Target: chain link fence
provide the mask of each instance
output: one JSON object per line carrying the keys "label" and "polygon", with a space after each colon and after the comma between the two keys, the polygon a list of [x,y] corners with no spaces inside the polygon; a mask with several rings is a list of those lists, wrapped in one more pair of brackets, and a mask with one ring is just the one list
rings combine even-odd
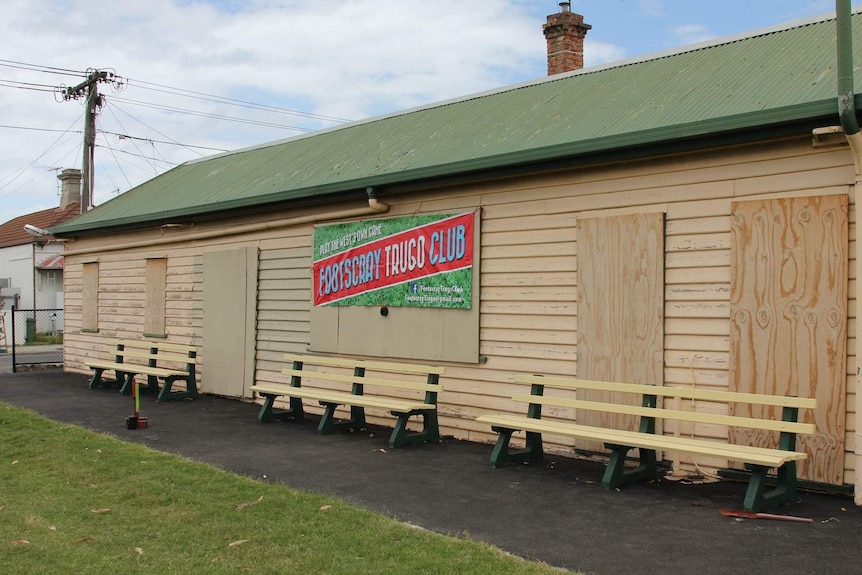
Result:
{"label": "chain link fence", "polygon": [[12,371],[16,373],[21,367],[37,365],[63,365],[63,341],[64,309],[54,309],[26,310],[12,307],[11,314],[11,326],[7,326],[7,338],[12,350]]}

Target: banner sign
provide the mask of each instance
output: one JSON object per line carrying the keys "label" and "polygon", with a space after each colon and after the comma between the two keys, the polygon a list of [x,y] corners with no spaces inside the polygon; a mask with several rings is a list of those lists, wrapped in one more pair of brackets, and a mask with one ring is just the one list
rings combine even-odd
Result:
{"label": "banner sign", "polygon": [[472,275],[475,213],[454,215],[422,215],[345,223],[315,227],[313,274],[314,305],[402,306],[470,309],[472,300]]}

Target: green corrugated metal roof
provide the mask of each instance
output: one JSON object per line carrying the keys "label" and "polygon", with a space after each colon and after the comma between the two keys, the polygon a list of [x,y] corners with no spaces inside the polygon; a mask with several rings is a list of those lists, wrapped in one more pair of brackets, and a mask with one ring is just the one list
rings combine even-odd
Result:
{"label": "green corrugated metal roof", "polygon": [[[452,175],[601,152],[831,115],[838,124],[835,60],[835,20],[815,20],[694,47],[689,49],[587,70],[356,123],[318,133],[183,164],[52,230],[58,235],[194,216],[240,208]],[[862,45],[862,16],[852,15],[855,45]]]}

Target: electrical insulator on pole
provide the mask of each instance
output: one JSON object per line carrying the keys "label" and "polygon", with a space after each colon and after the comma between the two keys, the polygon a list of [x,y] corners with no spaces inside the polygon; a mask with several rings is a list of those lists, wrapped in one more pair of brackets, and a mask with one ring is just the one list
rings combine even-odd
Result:
{"label": "electrical insulator on pole", "polygon": [[64,88],[60,92],[65,100],[86,98],[85,122],[82,167],[81,213],[88,211],[93,205],[95,138],[96,131],[95,124],[97,111],[102,105],[102,99],[98,92],[98,83],[103,82],[112,82],[122,85],[122,81],[114,73],[92,69],[88,71],[86,79],[76,86]]}

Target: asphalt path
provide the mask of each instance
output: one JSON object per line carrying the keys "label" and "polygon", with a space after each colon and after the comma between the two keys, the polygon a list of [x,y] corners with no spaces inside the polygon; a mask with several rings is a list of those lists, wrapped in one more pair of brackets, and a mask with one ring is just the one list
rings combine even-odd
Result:
{"label": "asphalt path", "polygon": [[720,509],[741,509],[745,484],[729,481],[699,485],[665,479],[607,492],[600,487],[601,463],[549,455],[544,463],[492,469],[488,462],[491,446],[446,438],[440,443],[389,449],[387,428],[323,436],[316,434],[314,418],[301,423],[256,423],[257,405],[236,400],[207,396],[189,401],[158,403],[146,397],[140,412],[148,418],[147,429],[126,430],[124,418],[132,412],[131,399],[109,390],[88,390],[86,377],[52,368],[14,374],[0,372],[0,400],[35,411],[47,417],[106,433],[162,451],[186,456],[244,475],[334,497],[417,526],[452,535],[484,541],[511,553],[567,569],[599,574],[644,574],[695,573],[699,575],[778,571],[783,574],[857,574],[862,568],[862,511],[849,496],[802,492],[798,502],[777,512],[810,519],[810,523],[763,519],[737,519],[721,515]]}

